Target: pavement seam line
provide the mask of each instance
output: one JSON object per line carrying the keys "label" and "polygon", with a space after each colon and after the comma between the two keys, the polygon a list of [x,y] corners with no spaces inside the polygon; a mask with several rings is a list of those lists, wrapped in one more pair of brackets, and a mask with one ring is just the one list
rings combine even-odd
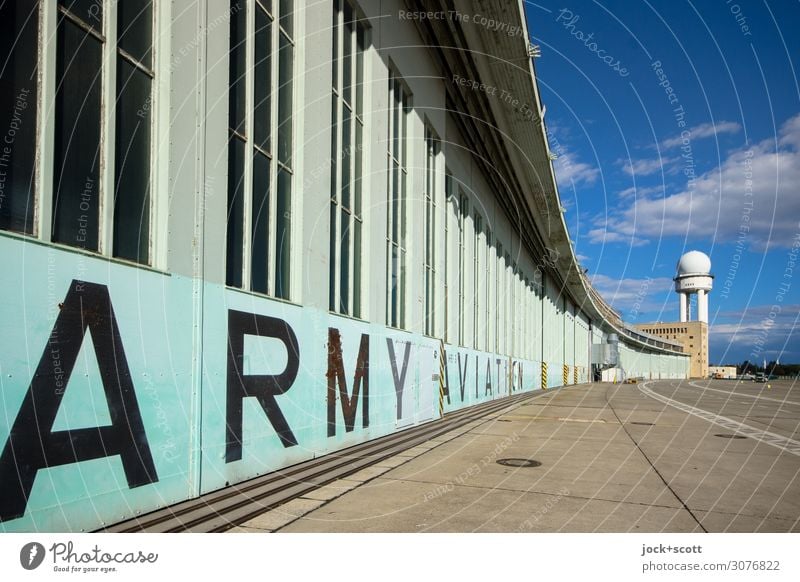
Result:
{"label": "pavement seam line", "polygon": [[755,399],[775,402],[785,404],[800,406],[800,402],[797,402],[768,397],[759,395],[755,395],[740,393],[718,389],[700,385],[695,382],[690,382],[687,384],[704,391],[708,390],[725,394],[732,396],[746,397]]}
{"label": "pavement seam line", "polygon": [[[409,457],[406,461],[392,468],[361,483],[357,486],[345,492],[338,496],[325,501],[320,505],[312,510],[297,516],[292,520],[275,529],[272,533],[276,533],[307,515],[324,507],[336,499],[374,480],[382,477],[387,473],[394,469],[398,468],[438,447],[442,446],[447,443],[487,423],[495,421],[497,418],[480,418],[465,424],[477,423],[473,427],[452,436],[430,448],[413,457]],[[531,398],[526,398],[500,409],[499,414],[502,415],[532,400],[538,399],[542,396],[534,394]],[[463,425],[437,436],[436,438],[443,438],[464,428],[467,425]],[[373,466],[369,464],[366,468]]]}
{"label": "pavement seam line", "polygon": [[694,520],[705,534],[709,532],[703,525],[694,513],[672,487],[662,474],[655,466],[636,440],[632,436],[619,417],[616,411],[613,407],[608,397],[608,389],[605,393],[606,403],[620,424],[624,432],[633,443],[659,478]]}
{"label": "pavement seam line", "polygon": [[736,432],[794,455],[800,456],[800,442],[766,430],[761,430],[729,418],[706,411],[661,395],[649,389],[645,384],[638,386],[639,390],[645,395],[686,413],[711,423]]}
{"label": "pavement seam line", "polygon": [[[490,491],[497,490],[512,493],[528,493],[553,497],[569,498],[588,501],[597,501],[620,504],[676,510],[681,508],[674,506],[665,505],[650,503],[610,499],[599,497],[589,497],[581,495],[565,494],[527,489],[516,489],[505,487],[490,487],[461,483],[453,485],[456,487],[465,487],[475,489],[484,489]],[[445,484],[428,481],[405,478],[394,478],[395,481],[423,484],[427,484],[437,486]]]}

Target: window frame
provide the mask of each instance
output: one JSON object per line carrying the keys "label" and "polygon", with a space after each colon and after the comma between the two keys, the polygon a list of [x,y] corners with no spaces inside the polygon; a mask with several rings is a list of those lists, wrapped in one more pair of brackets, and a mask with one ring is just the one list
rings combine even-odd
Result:
{"label": "window frame", "polygon": [[[387,163],[386,284],[386,325],[396,329],[407,329],[408,273],[408,192],[410,177],[409,161],[412,157],[413,142],[409,137],[409,122],[413,109],[413,96],[406,83],[394,65],[390,63],[388,78],[388,105]],[[395,97],[399,90],[399,99]]]}
{"label": "window frame", "polygon": [[469,199],[462,186],[458,186],[458,218],[459,222],[458,251],[458,314],[459,318],[458,343],[459,347],[466,347],[466,264],[467,260],[466,245],[466,224],[469,213]]}
{"label": "window frame", "polygon": [[[363,144],[366,137],[366,115],[369,109],[363,105],[369,99],[366,80],[369,48],[371,44],[369,23],[357,5],[349,0],[333,0],[332,47],[335,53],[332,64],[331,101],[331,176],[329,200],[329,271],[328,308],[330,312],[360,319],[365,317],[365,293],[363,287],[365,263],[364,241],[365,231],[364,219],[365,177],[366,158]],[[349,100],[345,89],[345,38],[348,34],[350,69]],[[345,110],[349,115],[348,143],[345,147],[343,122]],[[344,264],[341,257],[343,239],[347,247],[346,277],[342,276]],[[347,31],[347,8],[350,12],[352,27]],[[347,199],[345,202],[345,163],[347,167]]]}
{"label": "window frame", "polygon": [[473,279],[472,299],[473,307],[473,328],[472,347],[477,350],[480,349],[480,341],[481,337],[480,330],[479,321],[482,310],[480,277],[481,269],[481,254],[480,250],[482,245],[483,229],[483,218],[478,208],[473,208],[473,243],[472,247]]}
{"label": "window frame", "polygon": [[[35,45],[37,74],[31,83],[36,85],[35,158],[30,194],[32,231],[0,229],[0,235],[33,239],[58,249],[152,270],[165,271],[167,264],[167,221],[165,196],[159,194],[167,188],[166,163],[158,153],[159,144],[168,144],[169,114],[165,109],[170,84],[169,71],[164,61],[169,52],[169,39],[161,34],[166,22],[170,22],[169,6],[153,1],[151,7],[150,67],[143,66],[138,59],[120,46],[118,36],[119,8],[117,2],[103,3],[100,30],[58,2],[38,2],[38,37]],[[62,19],[100,41],[100,69],[97,73],[100,96],[97,186],[98,205],[97,216],[97,249],[54,240],[56,151],[55,140],[59,45]],[[121,57],[136,69],[147,73],[150,80],[149,96],[136,113],[145,112],[149,116],[148,129],[149,133],[147,166],[149,173],[147,185],[147,260],[142,262],[118,255],[114,246],[116,179],[118,153],[116,141],[118,91],[117,79]]]}
{"label": "window frame", "polygon": [[[424,125],[425,160],[423,198],[425,211],[423,268],[424,274],[424,335],[436,338],[439,334],[439,324],[437,294],[437,290],[439,286],[438,255],[437,219],[439,215],[440,200],[439,177],[439,159],[441,155],[441,139],[426,118]],[[447,235],[446,218],[444,227],[445,239]]]}
{"label": "window frame", "polygon": [[445,186],[444,219],[443,295],[444,301],[443,338],[446,343],[450,341],[451,316],[455,310],[451,304],[451,294],[453,285],[451,281],[454,271],[450,255],[453,251],[451,220],[457,221],[460,213],[457,192],[456,180],[449,167],[445,163]]}
{"label": "window frame", "polygon": [[[236,14],[244,9],[244,84],[239,88],[245,92],[244,100],[243,123],[235,128],[231,126],[231,112],[227,124],[228,156],[227,213],[231,212],[231,149],[235,140],[244,145],[244,152],[240,174],[242,183],[241,254],[231,257],[229,215],[226,220],[225,281],[227,287],[282,300],[291,301],[296,294],[294,280],[296,276],[294,251],[295,231],[292,211],[295,206],[296,186],[296,137],[295,118],[297,95],[296,72],[297,68],[296,7],[293,2],[286,2],[291,9],[291,33],[284,30],[285,16],[280,12],[285,1],[234,0],[245,5],[235,12],[230,6],[231,27]],[[269,38],[269,51],[266,58],[270,72],[266,95],[269,100],[269,122],[265,143],[257,143],[255,118],[257,113],[255,75],[256,63],[256,21],[257,11],[266,16]],[[268,162],[267,184],[266,265],[260,264],[265,268],[264,285],[254,289],[254,208],[255,204],[254,169],[256,159]],[[288,119],[282,120],[283,87],[280,83],[284,70],[281,64],[283,46],[290,47],[291,66],[287,78],[291,80]],[[281,131],[288,132],[290,139],[286,159],[282,159]],[[240,283],[234,278],[238,269],[229,273],[229,261],[238,259],[241,263]],[[279,252],[279,233],[288,230],[288,250]],[[227,104],[232,108],[233,88],[229,83]],[[230,68],[233,45],[228,46],[228,63]],[[231,33],[230,42],[235,42]],[[288,130],[283,126],[288,122]]]}

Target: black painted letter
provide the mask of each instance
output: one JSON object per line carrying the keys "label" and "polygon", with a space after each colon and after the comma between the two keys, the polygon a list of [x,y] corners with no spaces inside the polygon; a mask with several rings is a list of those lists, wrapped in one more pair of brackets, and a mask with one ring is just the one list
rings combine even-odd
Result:
{"label": "black painted letter", "polygon": [[[299,347],[297,338],[291,327],[283,320],[272,317],[233,310],[228,310],[228,339],[227,392],[226,414],[227,418],[226,451],[226,463],[242,460],[242,424],[243,420],[242,401],[245,397],[255,397],[265,412],[269,421],[277,433],[284,447],[289,447],[299,444],[274,398],[290,389],[297,375],[299,367]],[[285,370],[279,375],[245,375],[241,368],[244,358],[244,338],[247,335],[276,338],[285,345],[287,352],[287,364]]]}
{"label": "black painted letter", "polygon": [[[0,521],[23,517],[37,473],[41,469],[119,455],[128,485],[132,488],[157,482],[158,478],[141,417],[117,322],[106,286],[72,280],[58,316],[0,458]],[[53,432],[52,428],[87,330],[89,329],[111,418],[111,425]]]}
{"label": "black painted letter", "polygon": [[397,401],[397,410],[396,417],[399,421],[402,417],[402,400],[410,354],[411,343],[406,341],[402,367],[399,375],[397,370],[396,355],[394,349],[394,339],[387,337],[386,340],[391,366]]}
{"label": "black painted letter", "polygon": [[335,436],[336,430],[336,416],[335,411],[336,389],[338,385],[346,432],[351,432],[354,428],[359,396],[363,383],[362,426],[366,429],[369,425],[369,338],[368,334],[362,334],[354,377],[352,395],[348,395],[347,386],[342,356],[341,339],[339,329],[329,327],[327,385],[327,437]]}

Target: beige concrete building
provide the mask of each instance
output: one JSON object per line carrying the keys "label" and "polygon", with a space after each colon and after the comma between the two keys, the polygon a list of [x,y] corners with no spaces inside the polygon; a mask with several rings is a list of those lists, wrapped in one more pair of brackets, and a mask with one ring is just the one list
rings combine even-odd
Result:
{"label": "beige concrete building", "polygon": [[683,322],[659,322],[635,325],[634,327],[638,330],[660,338],[680,342],[683,346],[684,352],[690,354],[691,358],[690,371],[690,378],[707,378],[709,373],[708,362],[708,323],[701,321],[685,321]]}

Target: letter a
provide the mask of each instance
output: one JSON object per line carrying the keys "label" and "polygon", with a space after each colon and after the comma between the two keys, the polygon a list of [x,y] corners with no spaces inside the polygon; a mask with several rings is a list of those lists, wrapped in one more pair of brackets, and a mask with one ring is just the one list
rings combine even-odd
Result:
{"label": "letter a", "polygon": [[[117,322],[106,286],[73,280],[67,294],[0,458],[0,522],[23,516],[37,473],[41,469],[119,455],[128,485],[132,488],[157,482],[158,478],[141,417]],[[63,384],[67,386],[87,330],[91,331],[91,337],[111,419],[111,425],[52,432],[53,427],[64,393],[57,382],[53,364],[53,353],[59,354],[64,375]]]}

